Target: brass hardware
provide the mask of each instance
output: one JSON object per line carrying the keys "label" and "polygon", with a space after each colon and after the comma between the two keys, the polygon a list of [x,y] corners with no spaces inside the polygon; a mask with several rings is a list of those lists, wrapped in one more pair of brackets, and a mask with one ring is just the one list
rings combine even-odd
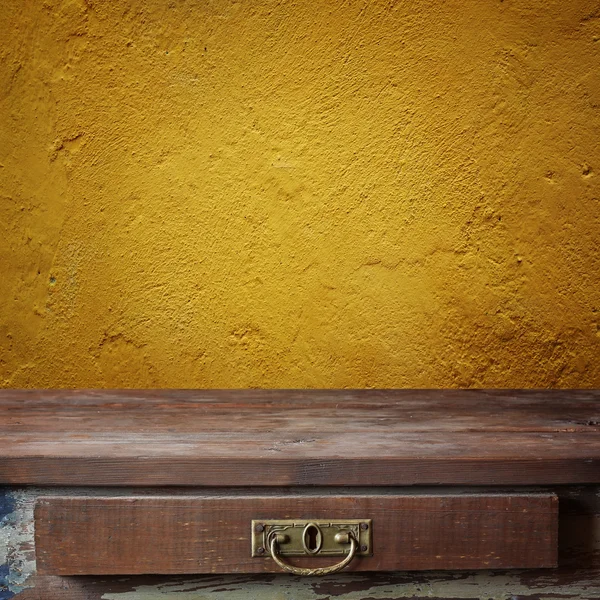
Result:
{"label": "brass hardware", "polygon": [[342,544],[349,544],[350,542],[350,535],[352,535],[348,532],[341,532],[336,534],[334,538],[337,543]]}
{"label": "brass hardware", "polygon": [[354,558],[358,546],[353,533],[347,533],[348,538],[350,545],[350,549],[347,556],[340,562],[329,567],[311,568],[306,568],[298,567],[285,563],[279,556],[279,547],[278,538],[281,536],[277,534],[271,534],[270,545],[270,552],[273,559],[282,569],[295,575],[306,576],[322,576],[337,573],[346,567]]}
{"label": "brass hardware", "polygon": [[270,555],[272,537],[276,534],[277,552],[278,556],[343,556],[348,554],[352,548],[352,538],[356,544],[355,554],[359,556],[372,555],[372,521],[368,519],[324,520],[281,519],[273,520],[253,520],[251,525],[252,557],[265,557]]}
{"label": "brass hardware", "polygon": [[302,541],[303,547],[306,553],[312,555],[318,554],[321,549],[323,541],[323,537],[320,529],[315,523],[308,523],[304,529],[302,535]]}

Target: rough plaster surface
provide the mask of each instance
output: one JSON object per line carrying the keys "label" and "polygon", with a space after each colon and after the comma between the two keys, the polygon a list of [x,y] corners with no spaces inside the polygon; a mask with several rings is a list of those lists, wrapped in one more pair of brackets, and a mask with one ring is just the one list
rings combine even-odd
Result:
{"label": "rough plaster surface", "polygon": [[596,0],[354,0],[333,2],[322,0],[171,0],[3,0],[0,13],[0,386],[274,387],[535,386],[600,387],[600,184],[600,2]]}

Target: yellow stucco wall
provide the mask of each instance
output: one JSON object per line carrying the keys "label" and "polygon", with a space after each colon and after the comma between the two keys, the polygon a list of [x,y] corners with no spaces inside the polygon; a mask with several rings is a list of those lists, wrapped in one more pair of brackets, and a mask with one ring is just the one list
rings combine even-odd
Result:
{"label": "yellow stucco wall", "polygon": [[600,387],[600,2],[596,0],[143,0],[3,0],[0,6],[0,384],[4,386],[275,387],[420,387],[425,386]]}

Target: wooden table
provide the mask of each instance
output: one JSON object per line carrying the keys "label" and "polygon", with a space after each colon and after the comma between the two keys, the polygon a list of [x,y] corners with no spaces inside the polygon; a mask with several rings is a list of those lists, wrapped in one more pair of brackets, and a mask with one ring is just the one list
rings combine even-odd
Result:
{"label": "wooden table", "polygon": [[[30,508],[35,507],[37,574],[32,571],[19,597],[51,599],[60,581],[62,598],[95,598],[92,588],[100,593],[99,580],[73,580],[72,575],[94,576],[217,573],[280,573],[270,553],[269,540],[251,528],[287,518],[303,526],[317,519],[319,533],[327,534],[332,520],[356,519],[361,527],[370,522],[368,548],[345,568],[355,578],[362,571],[442,570],[442,579],[457,570],[554,567],[545,577],[570,577],[574,590],[582,577],[597,589],[600,548],[599,533],[565,531],[566,524],[600,526],[600,391],[331,390],[131,391],[5,391],[0,391],[0,482],[11,495],[24,485]],[[293,568],[322,568],[340,559],[329,555],[285,556],[285,541],[274,547]],[[263,556],[251,555],[250,540],[257,535]],[[392,580],[400,575],[381,575],[363,581]],[[536,577],[537,571],[524,571],[524,577]]]}

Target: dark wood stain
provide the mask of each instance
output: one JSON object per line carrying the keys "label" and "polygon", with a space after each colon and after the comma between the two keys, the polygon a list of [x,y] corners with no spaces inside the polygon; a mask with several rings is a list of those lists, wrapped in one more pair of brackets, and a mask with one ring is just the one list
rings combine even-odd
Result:
{"label": "dark wood stain", "polygon": [[460,485],[535,485],[600,483],[600,390],[585,390],[151,390],[25,391],[1,390],[0,395],[0,484],[151,486],[275,486],[322,485],[351,486]]}
{"label": "dark wood stain", "polygon": [[[91,498],[87,497],[46,497],[38,500],[35,515],[37,569],[42,574],[65,575],[94,574],[161,574],[282,572],[270,557],[252,558],[250,554],[251,519],[373,519],[373,555],[354,558],[347,571],[432,570],[555,567],[557,562],[558,498],[551,494],[493,495],[372,495],[358,496],[276,496],[220,497],[216,496]],[[300,557],[291,562],[303,566],[322,566],[339,562],[336,558]]]}

